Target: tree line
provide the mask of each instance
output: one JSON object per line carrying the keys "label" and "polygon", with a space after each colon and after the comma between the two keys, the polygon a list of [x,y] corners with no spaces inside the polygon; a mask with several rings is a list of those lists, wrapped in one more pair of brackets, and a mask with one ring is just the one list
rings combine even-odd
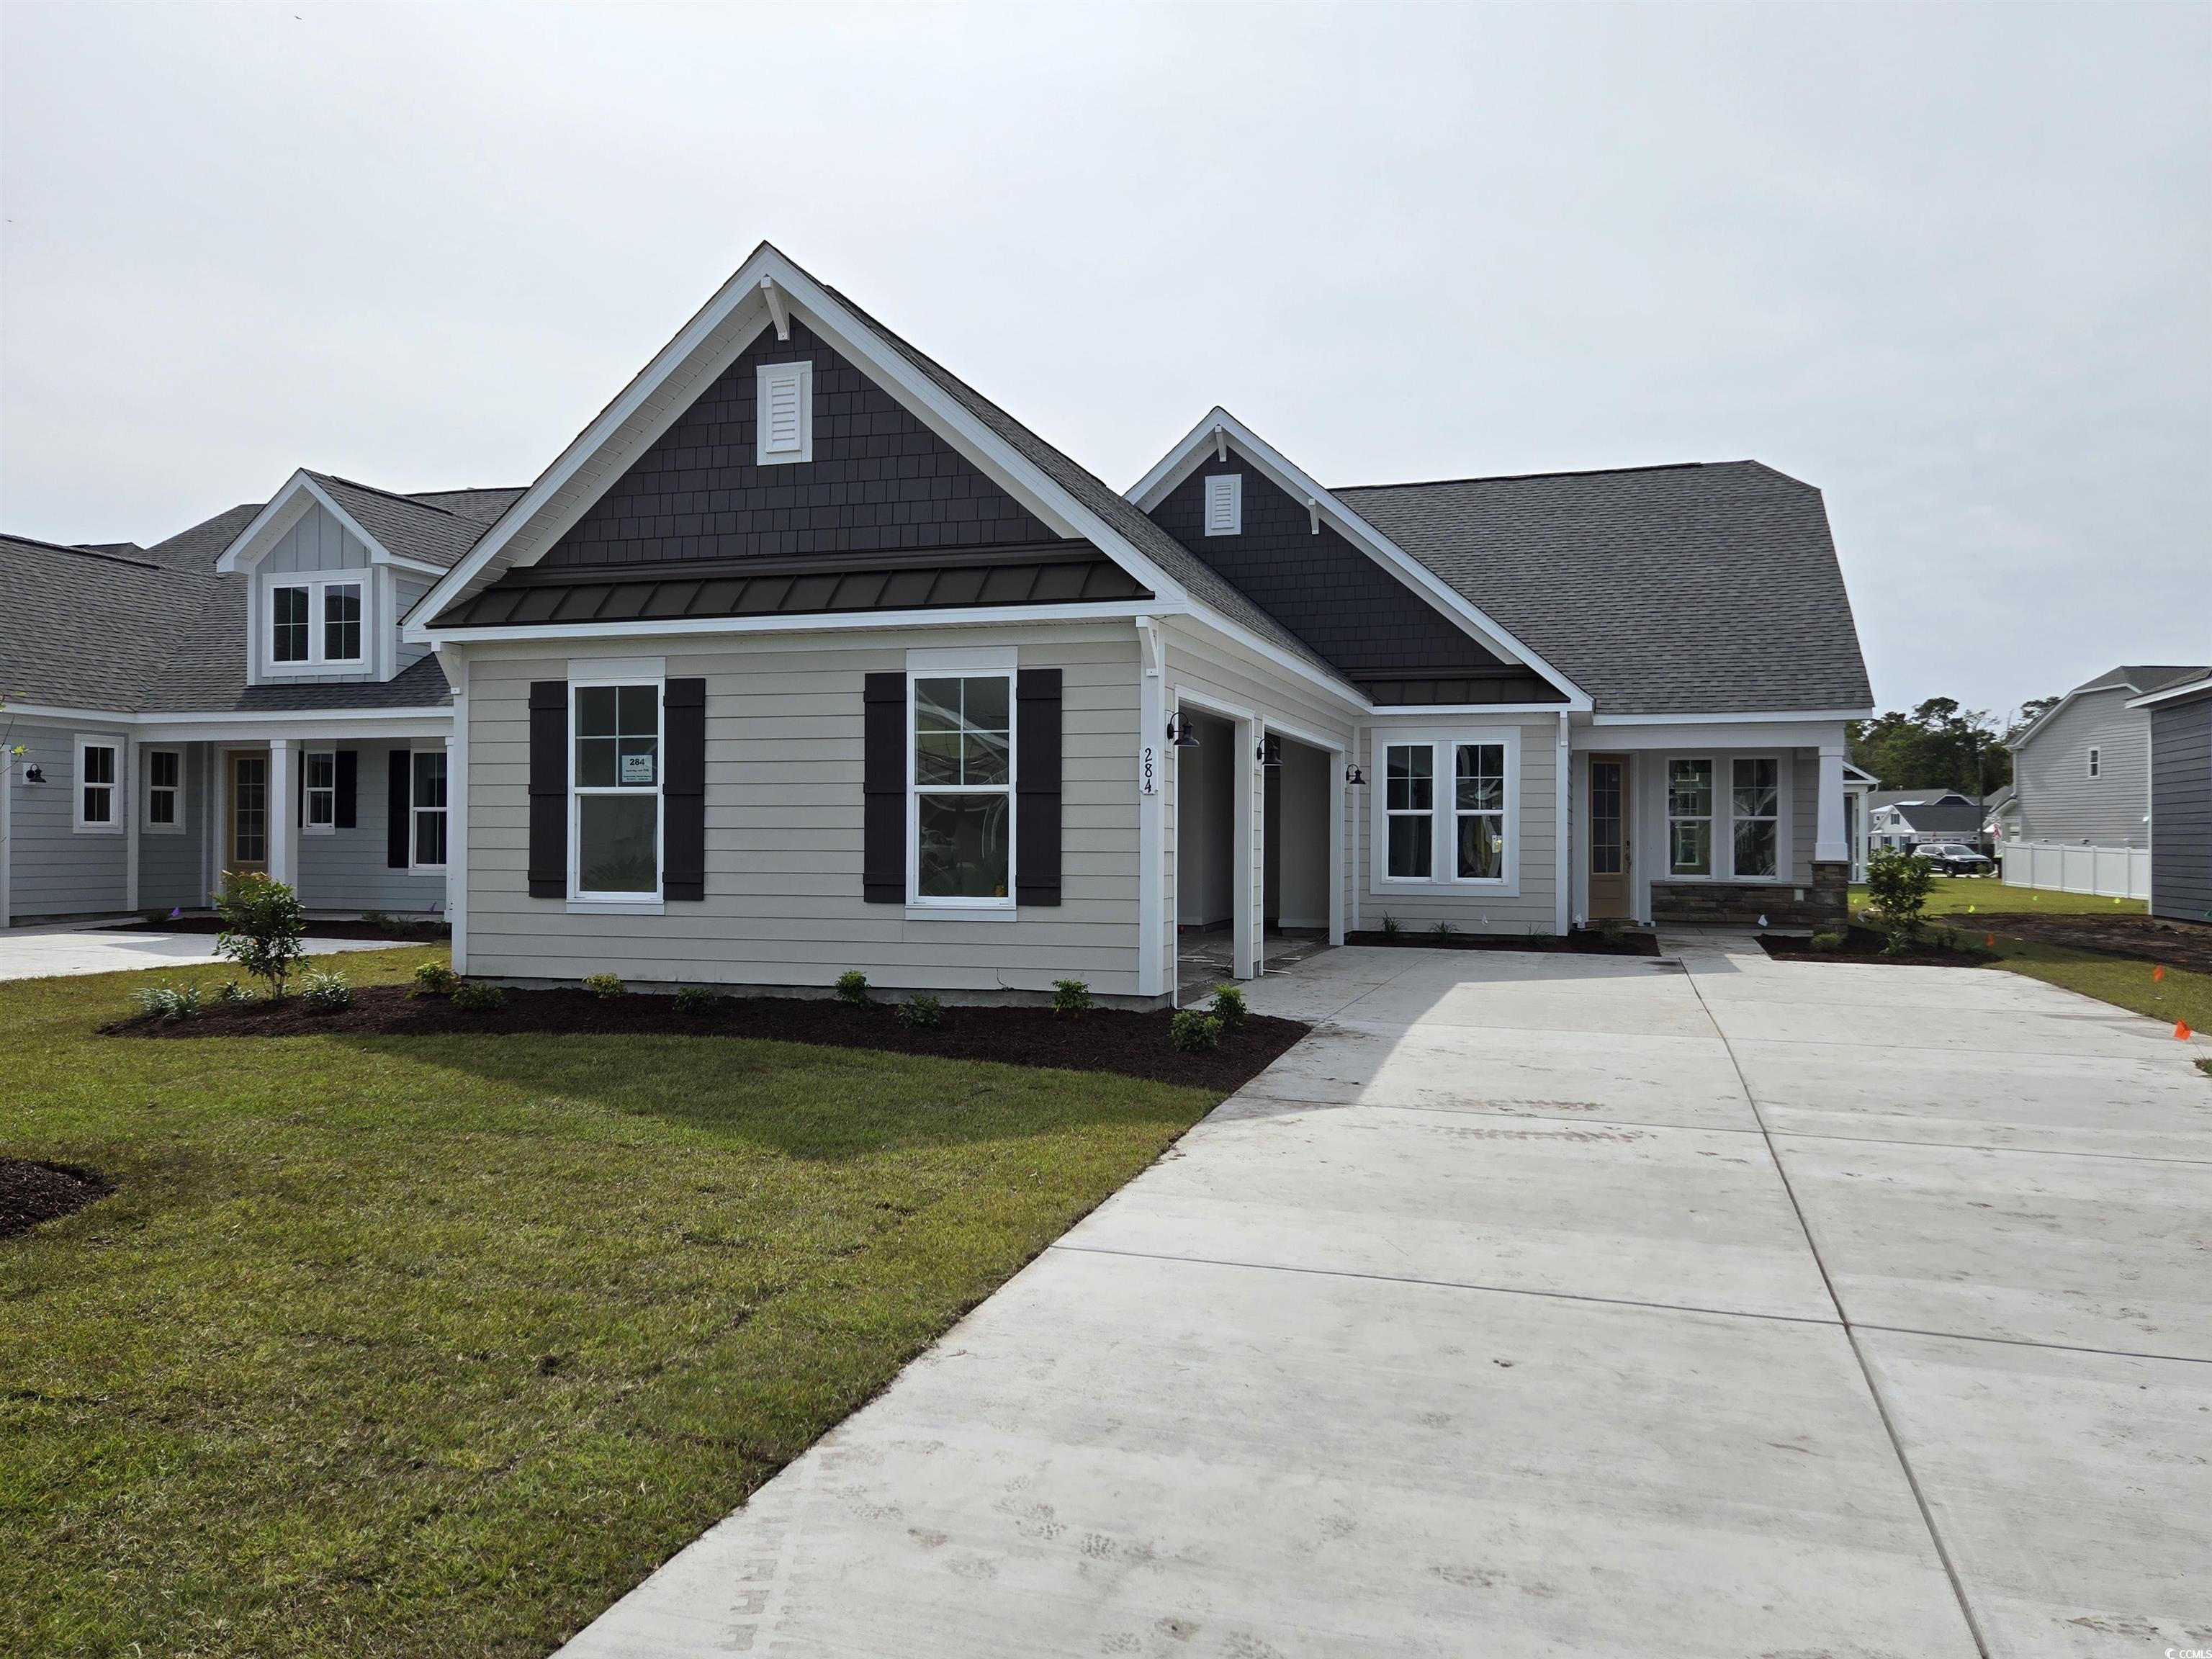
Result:
{"label": "tree line", "polygon": [[1964,708],[1954,698],[1936,697],[1925,700],[1909,713],[1891,710],[1867,721],[1851,722],[1848,729],[1849,756],[1853,763],[1875,777],[1879,789],[1952,789],[1973,796],[1993,795],[2012,782],[2011,742],[2059,700],[2056,697],[2035,698],[2023,704],[2009,724],[2002,724],[1990,711]]}

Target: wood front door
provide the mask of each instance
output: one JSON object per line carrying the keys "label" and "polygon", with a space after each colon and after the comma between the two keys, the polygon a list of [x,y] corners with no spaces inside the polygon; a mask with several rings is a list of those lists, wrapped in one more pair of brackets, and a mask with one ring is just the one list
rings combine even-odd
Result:
{"label": "wood front door", "polygon": [[225,872],[234,875],[252,872],[266,873],[268,865],[269,756],[264,751],[229,752],[227,757]]}
{"label": "wood front door", "polygon": [[1608,919],[1626,920],[1632,916],[1632,838],[1630,823],[1629,763],[1626,757],[1591,755],[1589,758],[1589,821],[1588,887],[1589,917],[1594,921]]}

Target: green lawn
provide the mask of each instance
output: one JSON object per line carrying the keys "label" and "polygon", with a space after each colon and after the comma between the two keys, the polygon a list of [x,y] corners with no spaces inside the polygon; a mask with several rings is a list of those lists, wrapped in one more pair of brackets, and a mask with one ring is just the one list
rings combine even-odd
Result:
{"label": "green lawn", "polygon": [[[1937,878],[1933,883],[1926,912],[1932,916],[1966,913],[1971,907],[1978,912],[2057,914],[2147,914],[2146,902],[2004,885],[1994,878]],[[1860,885],[1850,888],[1851,908],[1855,915],[1869,903],[1869,889]]]}
{"label": "green lawn", "polygon": [[[1179,1136],[1216,1097],[1139,1080],[726,1039],[530,1037],[141,1041],[97,1036],[142,975],[0,984],[0,1152],[96,1166],[118,1189],[88,1210],[0,1244],[0,1652],[31,1655],[542,1655],[881,1387],[937,1334]],[[399,979],[433,953],[421,948],[346,957],[356,982]]]}

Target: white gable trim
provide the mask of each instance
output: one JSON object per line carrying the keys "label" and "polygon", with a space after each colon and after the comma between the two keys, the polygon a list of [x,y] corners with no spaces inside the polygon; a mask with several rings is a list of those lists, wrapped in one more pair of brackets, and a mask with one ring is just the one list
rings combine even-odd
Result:
{"label": "white gable trim", "polygon": [[373,564],[393,566],[436,578],[447,574],[442,567],[393,554],[339,505],[304,468],[295,472],[218,557],[214,568],[221,574],[251,571],[316,504],[322,507],[368,549]]}
{"label": "white gable trim", "polygon": [[598,498],[600,477],[607,484],[681,416],[699,389],[728,368],[775,319],[768,301],[771,293],[836,350],[862,367],[917,418],[1063,536],[1089,539],[1166,604],[1188,604],[1188,595],[1149,558],[878,337],[837,299],[771,246],[764,243],[417,605],[404,637],[427,643],[426,621],[510,565],[532,562]]}
{"label": "white gable trim", "polygon": [[1589,694],[1415,559],[1408,555],[1218,404],[1126,494],[1131,503],[1148,513],[1212,455],[1222,455],[1230,443],[1279,488],[1306,506],[1317,522],[1326,522],[1454,621],[1485,647],[1544,676],[1569,695],[1565,708],[1582,713],[1594,707]]}

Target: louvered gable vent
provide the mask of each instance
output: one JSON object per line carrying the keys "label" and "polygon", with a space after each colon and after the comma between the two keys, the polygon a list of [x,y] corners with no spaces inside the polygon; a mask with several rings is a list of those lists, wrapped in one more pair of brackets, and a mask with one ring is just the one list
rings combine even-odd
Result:
{"label": "louvered gable vent", "polygon": [[799,463],[811,461],[811,398],[812,362],[804,361],[760,365],[757,373],[757,465]]}
{"label": "louvered gable vent", "polygon": [[1231,473],[1210,475],[1206,478],[1205,514],[1205,532],[1206,536],[1241,535],[1242,474]]}

